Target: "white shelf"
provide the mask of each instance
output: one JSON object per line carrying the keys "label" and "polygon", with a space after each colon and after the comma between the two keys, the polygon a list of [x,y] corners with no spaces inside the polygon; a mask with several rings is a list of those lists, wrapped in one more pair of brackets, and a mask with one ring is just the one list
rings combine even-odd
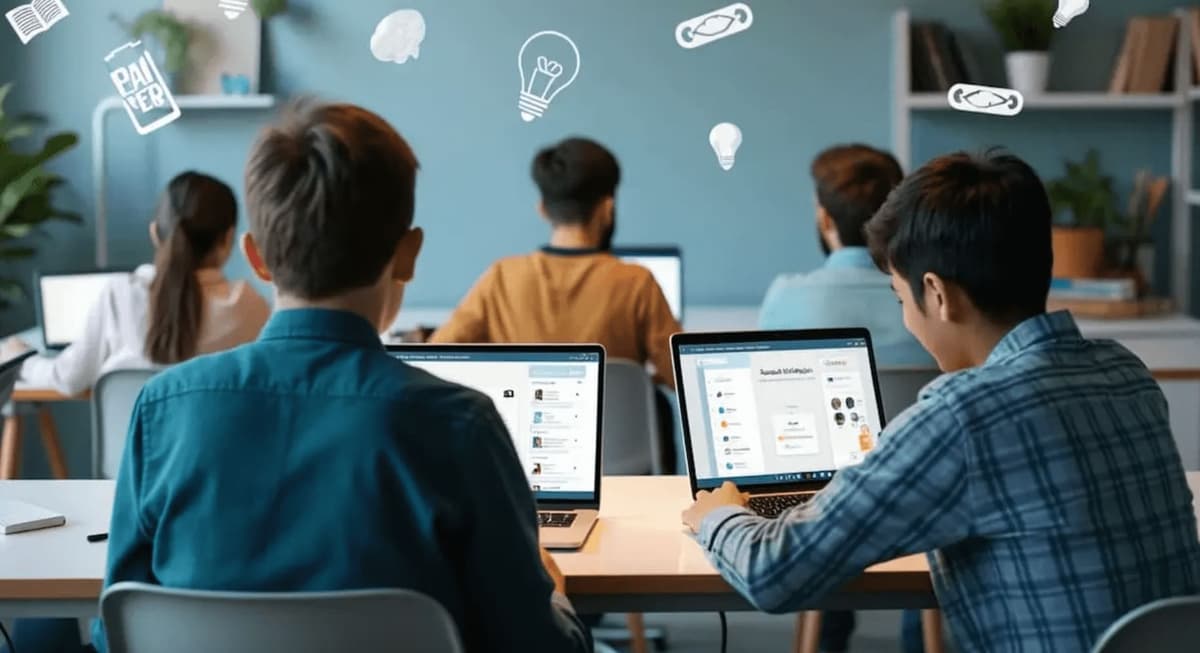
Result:
{"label": "white shelf", "polygon": [[1200,206],[1200,190],[1191,190],[1186,193],[1186,201],[1189,206]]}
{"label": "white shelf", "polygon": [[1194,100],[1200,100],[1200,87],[1190,87],[1187,94],[1189,99]]}
{"label": "white shelf", "polygon": [[[1178,94],[1122,94],[1065,92],[1025,96],[1024,109],[1124,110],[1135,109],[1173,109],[1179,107],[1182,101]],[[909,108],[913,110],[951,110],[945,93],[911,93],[906,100]]]}
{"label": "white shelf", "polygon": [[274,95],[183,95],[175,97],[181,109],[233,110],[242,109],[265,109],[273,107],[277,101]]}

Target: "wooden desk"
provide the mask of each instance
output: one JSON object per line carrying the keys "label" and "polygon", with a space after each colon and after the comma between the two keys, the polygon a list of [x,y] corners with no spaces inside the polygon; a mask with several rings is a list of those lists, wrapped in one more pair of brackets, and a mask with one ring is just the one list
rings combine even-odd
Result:
{"label": "wooden desk", "polygon": [[[567,592],[580,612],[651,612],[745,610],[753,609],[722,580],[680,524],[680,513],[688,503],[688,485],[684,477],[605,477],[600,523],[581,551],[553,555],[565,576]],[[68,523],[64,527],[0,537],[0,613],[8,617],[60,617],[83,618],[95,616],[106,562],[107,543],[88,543],[85,535],[108,531],[114,488],[113,480],[88,481],[0,481],[0,499],[19,499],[64,512]],[[911,556],[871,567],[862,576],[812,607],[871,609],[936,607],[925,556]],[[1200,472],[1190,472],[1187,479],[1194,495],[1200,496]]]}
{"label": "wooden desk", "polygon": [[13,414],[5,418],[3,431],[0,435],[0,480],[18,479],[21,447],[23,436],[23,417],[20,413],[19,403],[34,403],[38,419],[40,436],[54,477],[58,479],[68,479],[68,471],[57,428],[51,409],[50,404],[71,401],[87,401],[89,397],[88,393],[75,397],[69,397],[52,390],[18,386],[13,392],[12,399],[14,406]]}

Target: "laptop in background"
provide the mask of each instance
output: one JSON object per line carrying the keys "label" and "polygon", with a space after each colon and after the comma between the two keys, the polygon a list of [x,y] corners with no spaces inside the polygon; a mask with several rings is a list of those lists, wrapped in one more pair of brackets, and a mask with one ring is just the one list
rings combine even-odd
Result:
{"label": "laptop in background", "polygon": [[683,262],[680,248],[675,246],[629,246],[627,247],[613,247],[613,254],[625,262],[640,265],[649,269],[659,284],[676,319],[682,323],[683,319]]}
{"label": "laptop in background", "polygon": [[673,360],[692,494],[732,481],[751,495],[749,508],[762,516],[775,517],[792,506],[804,503],[828,484],[838,470],[860,463],[876,443],[885,421],[869,331],[862,328],[849,329],[677,334],[672,337]]}
{"label": "laptop in background", "polygon": [[600,345],[431,345],[409,344],[387,346],[390,355],[443,379],[478,390],[492,399],[511,436],[537,505],[540,543],[548,549],[576,549],[583,545],[599,518],[601,475],[601,446],[605,353]]}
{"label": "laptop in background", "polygon": [[39,273],[35,276],[36,302],[38,320],[43,336],[44,346],[48,349],[63,349],[79,339],[86,326],[86,319],[97,298],[114,278],[129,275],[131,270],[101,270],[65,273]]}
{"label": "laptop in background", "polygon": [[0,362],[0,406],[7,404],[10,399],[20,374],[21,366],[24,361],[37,353],[33,351],[28,351],[11,358]]}

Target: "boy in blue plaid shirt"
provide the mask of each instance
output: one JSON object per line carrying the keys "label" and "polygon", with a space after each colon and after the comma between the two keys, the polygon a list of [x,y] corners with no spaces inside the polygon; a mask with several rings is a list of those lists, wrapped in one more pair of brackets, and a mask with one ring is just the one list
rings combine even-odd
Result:
{"label": "boy in blue plaid shirt", "polygon": [[973,651],[1088,651],[1106,627],[1127,611],[1159,598],[1200,593],[1200,549],[1190,490],[1169,427],[1166,398],[1141,361],[1115,342],[1084,340],[1069,313],[1045,313],[1051,270],[1050,205],[1035,171],[1015,156],[991,153],[979,158],[960,153],[935,159],[905,180],[866,227],[876,263],[891,274],[907,327],[947,373],[922,391],[918,403],[887,426],[876,449],[858,466],[843,470],[815,500],[771,521],[751,514],[735,485],[701,493],[683,517],[723,576],[759,609],[787,613],[808,605],[879,561],[927,551],[937,597],[959,649]]}

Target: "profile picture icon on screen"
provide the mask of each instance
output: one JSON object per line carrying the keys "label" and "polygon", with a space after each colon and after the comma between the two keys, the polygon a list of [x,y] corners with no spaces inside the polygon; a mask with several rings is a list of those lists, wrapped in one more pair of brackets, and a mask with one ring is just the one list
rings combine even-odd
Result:
{"label": "profile picture icon on screen", "polygon": [[542,467],[541,463],[534,463],[531,471],[532,475],[540,475],[542,472]]}
{"label": "profile picture icon on screen", "polygon": [[503,397],[506,398],[514,398],[515,396],[515,391],[510,389],[507,389],[503,391]]}
{"label": "profile picture icon on screen", "polygon": [[538,436],[533,436],[532,441],[532,447],[536,449],[543,447],[543,441],[542,437]]}
{"label": "profile picture icon on screen", "polygon": [[836,397],[831,400],[831,405],[834,410],[838,410],[842,408],[842,400]]}
{"label": "profile picture icon on screen", "polygon": [[853,397],[848,397],[845,401],[845,405],[847,409],[851,409],[855,408],[856,403]]}
{"label": "profile picture icon on screen", "polygon": [[544,397],[544,389],[536,389],[534,393],[534,397],[535,401],[542,401]]}
{"label": "profile picture icon on screen", "polygon": [[835,423],[839,426],[843,426],[846,422],[846,418],[844,414],[838,411],[834,416]]}

